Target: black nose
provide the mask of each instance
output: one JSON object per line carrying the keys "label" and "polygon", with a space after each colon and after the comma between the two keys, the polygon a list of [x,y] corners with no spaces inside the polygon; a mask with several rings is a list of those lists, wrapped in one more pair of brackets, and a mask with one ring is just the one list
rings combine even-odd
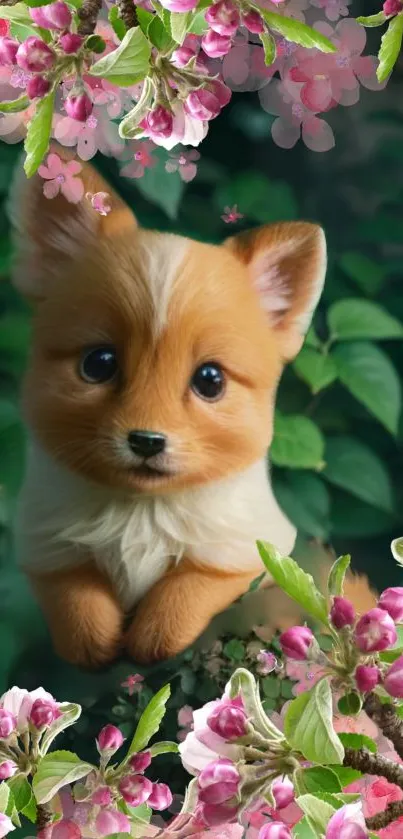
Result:
{"label": "black nose", "polygon": [[163,452],[167,440],[163,434],[145,430],[130,431],[128,435],[128,440],[131,450],[137,455],[146,458],[150,458]]}

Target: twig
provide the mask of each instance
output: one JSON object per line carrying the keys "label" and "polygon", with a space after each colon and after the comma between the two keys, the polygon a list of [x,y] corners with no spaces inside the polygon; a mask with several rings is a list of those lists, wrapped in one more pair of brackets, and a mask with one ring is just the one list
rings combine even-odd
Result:
{"label": "twig", "polygon": [[119,16],[123,21],[128,29],[138,26],[138,21],[137,12],[135,4],[133,0],[116,0],[116,4],[118,8]]}
{"label": "twig", "polygon": [[36,825],[39,831],[43,830],[51,823],[53,816],[52,809],[46,804],[39,804],[37,808],[37,820]]}
{"label": "twig", "polygon": [[100,11],[102,7],[102,0],[84,0],[83,4],[78,11],[78,15],[80,22],[78,29],[78,34],[85,37],[90,35],[94,32]]}
{"label": "twig", "polygon": [[392,761],[378,754],[373,754],[365,749],[355,750],[351,748],[345,748],[344,766],[350,767],[359,771],[363,774],[382,776],[391,783],[396,785],[403,789],[403,766]]}
{"label": "twig", "polygon": [[389,703],[383,704],[375,694],[371,692],[366,699],[363,707],[368,716],[374,721],[385,737],[391,741],[399,757],[403,760],[403,722],[398,716],[393,705]]}
{"label": "twig", "polygon": [[20,2],[20,0],[0,0],[0,6],[11,6],[16,5],[16,3]]}
{"label": "twig", "polygon": [[366,825],[369,830],[380,830],[403,816],[403,801],[395,801],[388,805],[385,810],[371,817],[366,819]]}

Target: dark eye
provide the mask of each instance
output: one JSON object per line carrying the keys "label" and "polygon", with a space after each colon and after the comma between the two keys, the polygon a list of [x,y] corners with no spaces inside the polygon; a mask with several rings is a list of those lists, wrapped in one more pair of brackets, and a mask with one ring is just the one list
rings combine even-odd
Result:
{"label": "dark eye", "polygon": [[206,400],[213,401],[217,400],[223,394],[225,385],[225,376],[220,366],[214,362],[207,362],[196,369],[191,380],[191,388],[197,395]]}
{"label": "dark eye", "polygon": [[87,382],[94,384],[108,382],[113,378],[117,370],[117,363],[116,352],[114,347],[99,347],[88,350],[83,354],[80,364],[80,376]]}

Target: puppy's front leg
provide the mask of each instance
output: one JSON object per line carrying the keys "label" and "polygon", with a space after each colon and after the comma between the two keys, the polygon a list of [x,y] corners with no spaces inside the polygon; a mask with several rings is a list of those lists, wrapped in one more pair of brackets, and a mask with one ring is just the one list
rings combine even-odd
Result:
{"label": "puppy's front leg", "polygon": [[48,623],[56,652],[64,659],[75,665],[90,667],[96,667],[109,663],[118,655],[121,636],[123,617],[121,609],[109,583],[92,562],[86,565],[43,575],[30,575],[30,580]]}
{"label": "puppy's front leg", "polygon": [[216,569],[195,564],[188,560],[184,559],[155,585],[140,603],[126,635],[126,650],[136,662],[146,663],[171,657],[185,649],[195,641],[215,615],[227,608],[231,603],[248,590],[250,582],[260,574],[262,569],[258,568],[245,574],[225,574]]}

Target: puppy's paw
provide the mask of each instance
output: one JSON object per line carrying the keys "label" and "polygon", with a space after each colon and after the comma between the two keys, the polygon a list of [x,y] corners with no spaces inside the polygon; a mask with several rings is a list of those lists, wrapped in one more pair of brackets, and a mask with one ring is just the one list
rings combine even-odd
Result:
{"label": "puppy's paw", "polygon": [[119,637],[111,637],[101,636],[95,632],[81,635],[77,635],[69,640],[64,637],[60,637],[59,633],[53,633],[53,643],[55,651],[63,660],[75,666],[93,670],[102,668],[113,662],[119,656],[121,645]]}
{"label": "puppy's paw", "polygon": [[139,664],[147,664],[168,659],[182,652],[191,644],[194,639],[186,637],[182,634],[175,634],[168,622],[161,620],[147,620],[139,613],[134,619],[125,636],[124,645],[129,657]]}

